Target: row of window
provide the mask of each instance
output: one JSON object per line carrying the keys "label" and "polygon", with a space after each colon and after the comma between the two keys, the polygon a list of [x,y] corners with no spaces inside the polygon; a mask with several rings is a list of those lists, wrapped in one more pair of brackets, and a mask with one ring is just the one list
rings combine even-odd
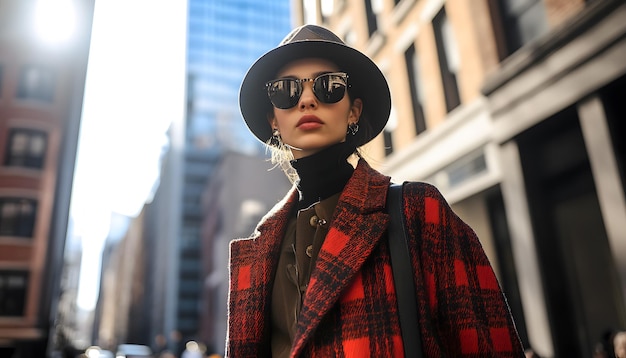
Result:
{"label": "row of window", "polygon": [[[18,128],[14,128],[9,131],[8,139],[6,143],[4,165],[11,167],[18,167],[36,169],[42,169],[44,165],[44,161],[47,144],[47,133],[41,130]],[[35,222],[37,207],[37,201],[33,199],[10,197],[0,197],[0,236],[24,237],[29,238],[33,236],[33,230]]]}
{"label": "row of window", "polygon": [[[19,167],[34,169],[43,169],[47,146],[48,136],[46,131],[32,129],[14,128],[9,131],[5,147],[4,166]],[[37,201],[32,199],[5,197],[0,199],[0,236],[22,237],[29,238],[33,236],[37,207]],[[30,100],[45,103],[53,103],[56,81],[56,74],[52,69],[45,66],[27,65],[22,68],[19,74],[16,92],[16,98],[22,100]],[[19,317],[24,315],[28,284],[29,272],[24,270],[0,270],[0,317]],[[4,68],[0,63],[0,98],[3,94],[4,82],[6,78]]]}
{"label": "row of window", "polygon": [[[56,83],[56,75],[53,69],[40,65],[26,65],[21,70],[19,75],[16,96],[19,100],[32,100],[47,103],[53,102]],[[3,66],[0,63],[0,97],[2,97],[2,92],[4,76]]]}
{"label": "row of window", "polygon": [[[32,237],[35,220],[37,202],[31,199],[15,198],[0,198],[0,236]],[[28,284],[29,272],[25,270],[0,270],[0,317],[19,317],[24,315]]]}
{"label": "row of window", "polygon": [[[513,53],[527,43],[535,39],[548,30],[545,9],[545,3],[541,0],[488,0],[494,27],[495,34],[497,38],[499,52],[501,60]],[[381,13],[383,7],[382,0],[365,0],[366,17],[370,37],[378,30],[378,17]],[[394,0],[394,6],[397,6],[402,0]],[[324,2],[322,0],[322,11]]]}
{"label": "row of window", "polygon": [[[455,39],[444,8],[442,8],[438,14],[434,17],[433,22],[434,35],[439,61],[440,74],[443,86],[445,101],[447,112],[450,112],[461,104],[460,95],[457,80],[457,74],[460,62],[457,44]],[[424,91],[424,86],[420,72],[420,60],[414,44],[411,44],[405,51],[404,55],[410,90],[414,124],[416,134],[420,134],[426,130],[426,123],[424,111],[425,100]],[[385,130],[383,136],[386,156],[392,154],[394,149],[391,133]]]}
{"label": "row of window", "polygon": [[[523,46],[547,31],[547,23],[544,6],[542,0],[488,0],[492,18],[500,60],[504,59]],[[432,22],[439,63],[440,72],[447,112],[451,111],[460,105],[460,96],[457,81],[457,76],[460,65],[460,57],[456,40],[445,12],[443,6]],[[405,58],[411,94],[416,134],[420,134],[426,130],[426,123],[423,110],[424,102],[424,86],[420,75],[419,58],[415,46],[411,45],[405,52]],[[365,0],[365,7],[369,36],[373,37],[378,30],[379,16],[382,12],[383,7],[382,0]],[[393,153],[393,145],[391,133],[384,131],[384,138],[386,155]],[[313,6],[305,0],[303,8],[305,19]],[[394,7],[400,4],[402,0],[394,0]]]}
{"label": "row of window", "polygon": [[[9,131],[8,138],[6,142],[4,162],[5,166],[29,168],[32,169],[42,169],[44,166],[44,161],[47,147],[48,135],[46,131],[34,129],[14,128]],[[29,65],[24,67],[20,73],[16,96],[17,98],[27,100],[35,100],[45,102],[52,102],[54,93],[55,83],[55,73],[49,68],[43,66]],[[0,97],[2,96],[3,80],[3,68],[0,64]]]}

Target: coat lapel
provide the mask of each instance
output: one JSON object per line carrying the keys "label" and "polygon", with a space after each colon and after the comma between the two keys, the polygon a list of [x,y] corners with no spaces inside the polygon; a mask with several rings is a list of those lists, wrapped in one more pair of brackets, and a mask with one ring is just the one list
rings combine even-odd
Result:
{"label": "coat lapel", "polygon": [[390,178],[375,171],[365,161],[360,160],[353,175],[346,185],[339,199],[332,222],[313,269],[300,314],[291,357],[298,356],[316,329],[323,317],[336,303],[353,280],[363,264],[369,257],[386,230],[389,220],[384,210]]}
{"label": "coat lapel", "polygon": [[255,232],[250,238],[234,240],[230,245],[231,276],[230,281],[230,303],[237,302],[238,306],[245,305],[246,309],[230,312],[229,324],[234,326],[229,328],[229,340],[231,345],[244,345],[250,347],[257,347],[267,340],[266,334],[269,329],[269,317],[272,288],[275,270],[278,262],[280,247],[290,212],[298,199],[298,195],[295,188],[262,219]]}

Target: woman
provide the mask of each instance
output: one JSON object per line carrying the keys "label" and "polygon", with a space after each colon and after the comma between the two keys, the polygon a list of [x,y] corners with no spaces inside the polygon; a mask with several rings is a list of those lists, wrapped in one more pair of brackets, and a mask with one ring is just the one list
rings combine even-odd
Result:
{"label": "woman", "polygon": [[[404,357],[402,340],[417,337],[402,337],[386,234],[389,219],[385,204],[390,178],[375,171],[361,157],[355,169],[347,160],[357,149],[378,135],[386,124],[391,106],[388,85],[380,70],[367,56],[346,45],[332,32],[318,26],[306,25],[294,30],[275,48],[258,59],[246,74],[241,87],[240,104],[244,120],[254,135],[274,151],[274,156],[295,179],[294,189],[261,221],[252,237],[233,241],[231,245],[229,311],[227,355],[231,357]],[[403,198],[420,318],[421,339],[425,356],[523,357],[523,351],[507,306],[492,269],[473,231],[455,215],[435,187],[421,183],[409,183],[404,186]]]}

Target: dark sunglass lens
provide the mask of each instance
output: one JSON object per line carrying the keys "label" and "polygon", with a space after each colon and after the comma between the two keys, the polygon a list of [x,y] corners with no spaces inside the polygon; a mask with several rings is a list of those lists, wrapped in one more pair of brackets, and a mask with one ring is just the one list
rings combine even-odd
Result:
{"label": "dark sunglass lens", "polygon": [[292,79],[281,79],[270,82],[268,85],[268,95],[273,105],[278,108],[283,109],[293,108],[298,102],[301,92],[298,82]]}
{"label": "dark sunglass lens", "polygon": [[314,90],[317,97],[322,102],[330,104],[339,102],[344,97],[346,88],[346,81],[344,76],[339,74],[324,74],[315,79]]}

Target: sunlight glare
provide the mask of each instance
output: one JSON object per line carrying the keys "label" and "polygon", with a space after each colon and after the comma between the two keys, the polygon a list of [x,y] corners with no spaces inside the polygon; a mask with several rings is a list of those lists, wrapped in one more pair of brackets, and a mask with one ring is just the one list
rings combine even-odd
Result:
{"label": "sunlight glare", "polygon": [[76,15],[72,0],[39,0],[36,5],[35,18],[36,32],[41,39],[49,43],[57,43],[67,41],[73,34],[75,27]]}

